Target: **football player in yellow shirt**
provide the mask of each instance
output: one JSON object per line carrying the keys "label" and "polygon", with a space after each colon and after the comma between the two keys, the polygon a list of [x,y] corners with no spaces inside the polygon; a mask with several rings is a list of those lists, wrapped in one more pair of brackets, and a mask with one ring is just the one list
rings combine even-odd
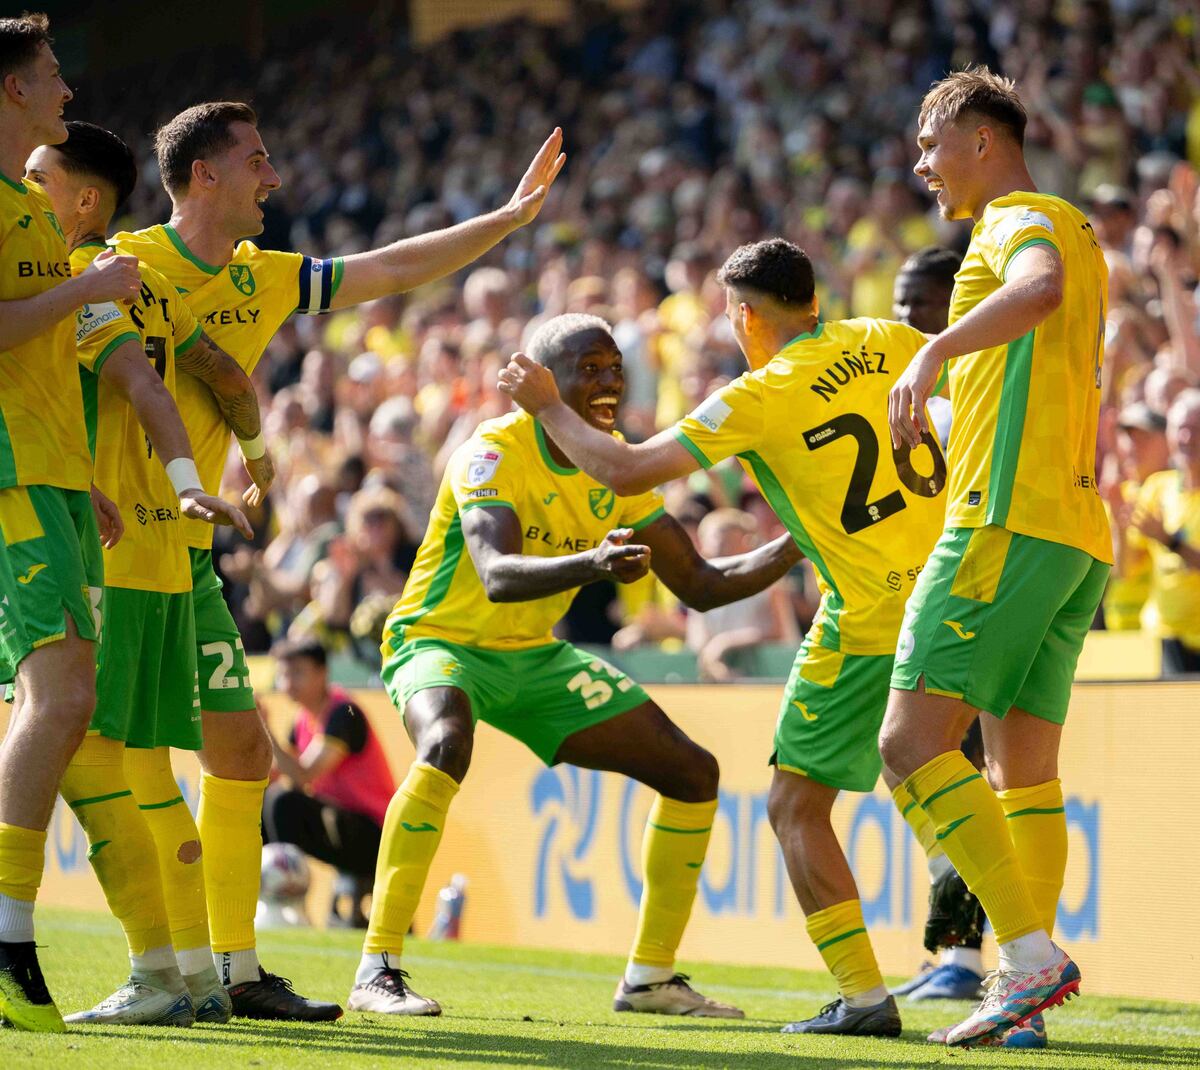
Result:
{"label": "football player in yellow shirt", "polygon": [[[66,769],[59,791],[77,815],[92,847],[88,857],[129,942],[132,975],[126,985],[95,1008],[66,1018],[80,1024],[185,1024],[228,1020],[231,1002],[215,971],[210,950],[199,837],[170,766],[169,747],[197,750],[201,747],[190,567],[180,528],[180,516],[236,525],[249,536],[250,528],[237,508],[203,494],[187,436],[173,399],[177,367],[206,382],[236,435],[247,440],[261,433],[256,393],[246,373],[207,338],[181,297],[160,273],[142,265],[140,291],[129,305],[89,305],[77,315],[76,336],[96,484],[108,492],[128,521],[121,543],[104,552],[104,627],[98,655],[97,704],[88,735]],[[108,223],[137,183],[134,155],[117,136],[89,123],[71,122],[66,142],[37,148],[26,165],[26,180],[44,189],[67,236],[73,271],[83,272],[104,249]],[[270,460],[265,457],[249,465],[261,491],[270,483]]]}
{"label": "football player in yellow shirt", "polygon": [[866,931],[857,885],[831,824],[831,811],[840,790],[871,791],[882,770],[878,741],[904,602],[942,526],[946,466],[935,437],[923,434],[920,449],[888,450],[887,400],[889,389],[927,338],[911,326],[869,318],[824,322],[819,319],[813,269],[807,255],[790,242],[775,238],[736,249],[717,274],[726,291],[727,318],[751,370],[711,396],[674,427],[636,446],[591,428],[559,400],[550,375],[519,353],[501,374],[501,386],[539,419],[575,464],[619,493],[633,494],[735,455],[740,459],[800,550],[814,564],[822,603],[793,667],[782,701],[771,762],[775,767],[767,808],[812,940],[837,982],[840,996],[811,1019],[790,1024],[784,1032],[898,1037],[902,1025],[894,999],[886,989]]}
{"label": "football player in yellow shirt", "polygon": [[1167,436],[1173,468],[1148,475],[1138,494],[1131,519],[1133,551],[1149,558],[1150,574],[1149,592],[1157,629],[1162,637],[1163,673],[1169,675],[1200,672],[1200,390],[1186,389],[1176,397],[1167,415]]}
{"label": "football player in yellow shirt", "polygon": [[[614,1010],[741,1019],[742,1011],[700,995],[675,970],[675,955],[692,907],[717,805],[718,768],[714,757],[683,734],[637,684],[611,665],[551,634],[581,586],[604,578],[628,584],[652,570],[682,601],[702,609],[743,599],[778,580],[799,557],[787,535],[745,554],[706,562],[652,489],[621,496],[574,467],[536,419],[519,411],[484,423],[450,461],[408,583],[384,630],[382,677],[416,749],[416,759],[388,808],[377,866],[370,923],[348,1008],[406,1015],[440,1015],[440,1005],[411,991],[400,968],[403,944],[444,827],[448,808],[469,768],[477,721],[484,721],[525,744],[548,766],[559,762],[625,774],[658,792],[642,841],[644,885],[636,939],[614,998]],[[624,387],[621,356],[603,319],[573,313],[551,319],[536,331],[529,345],[578,417],[606,437],[613,432]]]}
{"label": "football player in yellow shirt", "polygon": [[[938,964],[891,991],[896,995],[906,994],[910,1000],[975,998],[984,976],[981,953],[985,916],[977,899],[967,888],[944,853],[923,810],[908,796],[899,778],[885,767],[882,776],[903,817],[909,823],[926,854],[931,886],[924,944],[931,953],[943,948]],[[903,264],[894,284],[893,317],[931,336],[946,329],[955,275],[963,257],[949,248],[930,246],[912,255]],[[962,741],[961,748],[976,768],[984,766],[981,727],[976,719]],[[930,398],[930,416],[941,442],[948,439],[950,407],[947,398]]]}
{"label": "football player in yellow shirt", "polygon": [[[907,605],[881,744],[886,763],[929,817],[948,858],[982,903],[996,933],[1001,963],[978,1010],[943,1036],[949,1044],[991,1043],[1079,990],[1079,968],[1050,940],[1066,862],[1067,835],[1057,757],[1077,659],[1105,586],[1113,551],[1105,511],[1096,486],[1095,459],[1107,293],[1106,265],[1087,219],[1065,200],[1037,193],[1022,155],[1026,113],[1012,82],[979,68],[953,73],[930,90],[921,106],[917,174],[926,180],[945,218],[974,220],[970,245],[957,276],[948,329],[927,344],[896,384],[889,401],[894,446],[912,444],[926,424],[925,403],[948,360],[952,409],[946,527]],[[990,784],[957,749],[965,728],[981,710]]]}
{"label": "football player in yellow shirt", "polygon": [[[61,112],[72,97],[58,70],[44,14],[0,19],[0,678],[0,684],[15,681],[15,698],[7,734],[0,746],[0,1016],[19,1029],[60,1032],[65,1026],[45,986],[34,947],[33,909],[43,870],[47,827],[62,774],[85,733],[95,705],[95,643],[98,636],[102,570],[97,520],[89,494],[92,473],[73,334],[75,312],[87,304],[132,298],[141,287],[135,260],[105,255],[86,273],[73,279],[60,226],[42,191],[21,181],[26,159],[37,146],[67,138]],[[108,543],[120,538],[119,519],[109,502],[100,525]]]}
{"label": "football player in yellow shirt", "polygon": [[[558,129],[540,149],[506,207],[449,228],[344,258],[324,259],[259,249],[244,237],[263,232],[263,203],[281,183],[257,129],[257,117],[249,105],[218,101],[186,109],[156,132],[156,150],[161,176],[174,205],[169,223],[115,238],[121,248],[162,272],[181,293],[208,335],[251,373],[274,332],[294,313],[316,313],[343,308],[410,289],[460,269],[537,215],[564,161]],[[205,869],[214,954],[238,1016],[310,1020],[335,1018],[334,1005],[305,999],[258,964],[253,924],[259,886],[262,802],[272,759],[271,743],[257,714],[242,645],[212,565],[210,531],[184,523],[191,558],[204,743],[199,827],[206,854]],[[179,381],[180,408],[195,448],[201,476],[209,493],[218,491],[229,435],[210,396],[185,373]],[[264,447],[250,443],[248,456]]]}

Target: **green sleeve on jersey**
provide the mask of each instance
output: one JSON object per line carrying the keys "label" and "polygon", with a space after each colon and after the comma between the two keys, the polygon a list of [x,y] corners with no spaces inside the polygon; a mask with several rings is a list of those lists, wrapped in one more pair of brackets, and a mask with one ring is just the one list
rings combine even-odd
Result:
{"label": "green sleeve on jersey", "polygon": [[1039,245],[1045,245],[1062,254],[1055,242],[1046,237],[1034,236],[1018,244],[1007,257],[1000,273],[1001,280],[1006,281],[1008,268],[1013,260],[1018,254],[1031,247]]}
{"label": "green sleeve on jersey", "polygon": [[706,470],[712,467],[713,462],[708,459],[699,446],[692,442],[691,440],[682,429],[677,427],[675,430],[675,438],[695,459]]}
{"label": "green sleeve on jersey", "polygon": [[344,257],[336,257],[333,261],[333,277],[331,285],[330,300],[336,297],[341,283],[344,270]]}
{"label": "green sleeve on jersey", "polygon": [[459,514],[465,513],[469,509],[482,507],[487,508],[499,507],[512,509],[515,513],[515,507],[511,502],[499,499],[490,498],[488,499],[480,499],[468,500],[459,506]]}
{"label": "green sleeve on jersey", "polygon": [[628,527],[635,531],[641,530],[665,515],[665,507],[659,506],[640,520],[628,523]]}
{"label": "green sleeve on jersey", "polygon": [[132,332],[125,332],[110,340],[99,353],[92,364],[90,369],[95,375],[99,375],[104,364],[109,357],[118,347],[127,342],[132,342],[140,347],[141,339],[137,334]]}
{"label": "green sleeve on jersey", "polygon": [[203,332],[201,324],[197,322],[192,332],[184,341],[176,343],[175,353],[176,357],[185,354],[198,340]]}

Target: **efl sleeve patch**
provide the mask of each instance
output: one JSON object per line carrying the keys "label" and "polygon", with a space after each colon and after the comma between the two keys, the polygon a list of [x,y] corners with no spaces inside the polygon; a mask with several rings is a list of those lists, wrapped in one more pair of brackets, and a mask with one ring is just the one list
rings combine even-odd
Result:
{"label": "efl sleeve patch", "polygon": [[491,482],[503,458],[503,454],[499,450],[485,449],[476,452],[472,455],[468,464],[465,484],[469,487],[478,487]]}

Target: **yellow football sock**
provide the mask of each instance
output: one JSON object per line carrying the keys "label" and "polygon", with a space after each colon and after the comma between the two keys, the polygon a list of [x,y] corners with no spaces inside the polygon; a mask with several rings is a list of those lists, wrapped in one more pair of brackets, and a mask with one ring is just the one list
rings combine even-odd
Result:
{"label": "yellow football sock", "polygon": [[202,779],[198,826],[206,860],[203,868],[213,948],[216,953],[249,950],[255,947],[254,923],[260,879],[262,847],[261,828],[262,800],[268,780],[243,781],[220,778],[206,773]]}
{"label": "yellow football sock", "polygon": [[935,827],[922,807],[915,801],[901,782],[891,792],[895,804],[901,815],[916,836],[928,860],[945,853],[937,839]]}
{"label": "yellow football sock", "polygon": [[673,967],[677,950],[692,909],[702,866],[710,838],[717,800],[694,803],[681,802],[658,795],[652,808],[645,829],[642,847],[643,887],[637,929],[629,961],[639,965],[667,968]]}
{"label": "yellow football sock", "polygon": [[36,899],[43,872],[47,832],[0,823],[0,893],[25,902],[32,902]]}
{"label": "yellow football sock", "polygon": [[883,979],[864,922],[860,900],[852,899],[810,914],[806,920],[806,930],[837,983],[841,997],[848,999],[883,985]]}
{"label": "yellow football sock", "polygon": [[124,758],[125,774],[139,809],[153,837],[165,900],[172,944],[177,952],[207,947],[210,941],[200,838],[196,823],[181,794],[171,767],[169,747],[151,749],[126,748]]}
{"label": "yellow football sock", "polygon": [[387,809],[376,870],[370,921],[363,948],[365,954],[389,953],[398,956],[402,953],[404,938],[410,927],[434,857],[443,834],[446,814],[460,786],[452,777],[428,764],[414,763],[404,781],[397,789]]}
{"label": "yellow football sock", "polygon": [[1042,918],[1042,926],[1049,935],[1053,935],[1058,904],[1064,880],[1068,851],[1068,838],[1063,797],[1060,780],[1056,779],[1039,785],[996,792],[1006,817],[1008,830],[1033,900]]}
{"label": "yellow football sock", "polygon": [[123,743],[96,735],[88,735],[74,755],[60,783],[60,793],[75,814],[87,836],[89,847],[88,857],[111,910],[124,929],[131,954],[143,955],[150,949],[170,945],[170,934],[154,843],[148,827],[137,806],[123,772]]}
{"label": "yellow football sock", "polygon": [[903,783],[907,791],[922,805],[936,830],[937,838],[958,873],[983,905],[1000,945],[1042,929],[1042,916],[1035,905],[1011,839],[1001,806],[990,786],[959,750],[942,754],[917,770]]}

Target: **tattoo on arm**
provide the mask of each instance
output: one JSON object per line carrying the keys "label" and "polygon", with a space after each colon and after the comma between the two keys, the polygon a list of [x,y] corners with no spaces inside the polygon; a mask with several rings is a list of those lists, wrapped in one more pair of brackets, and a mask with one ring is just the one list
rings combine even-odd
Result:
{"label": "tattoo on arm", "polygon": [[233,358],[217,346],[206,334],[202,333],[187,351],[177,357],[177,369],[196,378],[209,387],[226,422],[239,439],[255,438],[261,431],[261,420],[257,396],[249,378]]}

